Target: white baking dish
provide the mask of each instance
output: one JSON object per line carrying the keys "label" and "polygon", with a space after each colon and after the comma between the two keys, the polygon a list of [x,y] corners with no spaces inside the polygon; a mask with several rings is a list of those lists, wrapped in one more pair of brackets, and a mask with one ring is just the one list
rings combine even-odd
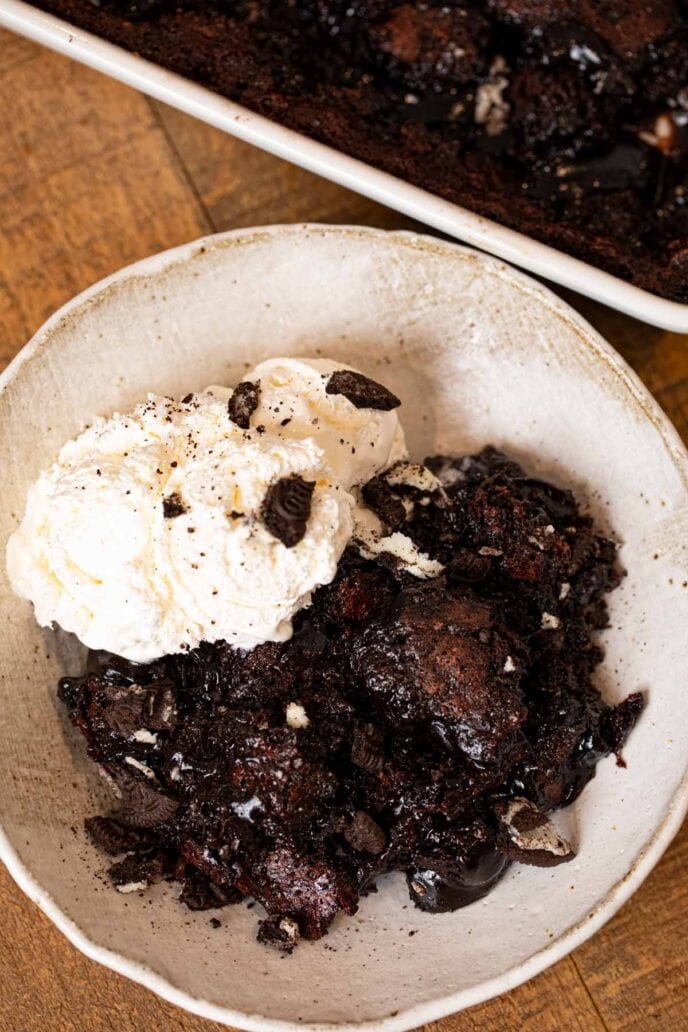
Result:
{"label": "white baking dish", "polygon": [[111,76],[265,150],[316,173],[545,278],[654,325],[677,332],[688,332],[688,305],[667,300],[625,282],[590,265],[442,199],[258,115],[205,88],[36,9],[21,0],[0,0],[0,24]]}

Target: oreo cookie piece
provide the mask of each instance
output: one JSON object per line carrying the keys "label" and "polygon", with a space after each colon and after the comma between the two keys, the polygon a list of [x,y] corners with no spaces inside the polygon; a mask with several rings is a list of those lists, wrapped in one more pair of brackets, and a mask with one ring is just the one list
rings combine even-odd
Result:
{"label": "oreo cookie piece", "polygon": [[400,498],[395,495],[384,476],[379,475],[374,477],[363,486],[361,494],[365,502],[390,529],[397,530],[402,526],[406,518],[406,510]]}
{"label": "oreo cookie piece", "polygon": [[515,797],[507,802],[497,803],[495,810],[499,823],[497,842],[498,849],[511,860],[534,866],[543,867],[555,866],[571,860],[575,857],[575,852],[569,842],[559,834],[546,815],[527,799],[520,797]]}
{"label": "oreo cookie piece", "polygon": [[213,882],[197,869],[190,866],[187,870],[179,900],[193,911],[201,911],[220,908],[241,901],[242,896],[239,891],[231,887],[221,886]]}
{"label": "oreo cookie piece", "polygon": [[171,854],[164,850],[154,850],[143,853],[133,854],[109,867],[108,874],[118,891],[125,893],[144,890],[151,885],[161,881],[170,879],[174,872],[174,863]]}
{"label": "oreo cookie piece", "polygon": [[301,541],[304,536],[311,510],[311,502],[315,485],[315,481],[307,481],[298,475],[292,475],[280,479],[270,487],[265,497],[261,512],[263,522],[269,532],[288,548],[293,547]]}
{"label": "oreo cookie piece", "polygon": [[377,772],[383,769],[385,761],[383,735],[373,724],[365,724],[357,727],[354,732],[351,750],[351,762],[361,769],[371,772]]}
{"label": "oreo cookie piece", "polygon": [[351,847],[358,852],[365,852],[376,855],[381,853],[384,849],[387,841],[385,833],[376,821],[365,811],[357,810],[349,827],[344,830],[344,837]]}
{"label": "oreo cookie piece", "polygon": [[98,847],[111,855],[116,855],[145,847],[151,844],[149,835],[144,831],[131,827],[125,826],[113,818],[102,816],[95,816],[84,821],[86,831],[93,843]]}
{"label": "oreo cookie piece", "polygon": [[284,953],[291,954],[297,943],[300,936],[299,927],[296,921],[288,916],[274,916],[261,921],[257,936],[258,941]]}
{"label": "oreo cookie piece", "polygon": [[169,731],[175,726],[177,718],[177,710],[171,682],[161,681],[145,686],[136,684],[119,687],[108,686],[102,690],[99,716],[109,730],[123,737],[150,744],[155,744],[155,737],[150,732]]}
{"label": "oreo cookie piece", "polygon": [[258,406],[260,394],[260,382],[241,381],[235,388],[228,402],[228,411],[230,420],[243,430],[249,429],[251,416]]}
{"label": "oreo cookie piece", "polygon": [[122,794],[121,806],[118,816],[119,820],[126,825],[136,828],[153,828],[169,820],[176,812],[179,806],[178,802],[135,776],[121,775],[116,779]]}
{"label": "oreo cookie piece", "polygon": [[170,681],[162,680],[147,686],[145,700],[142,711],[145,727],[158,731],[170,731],[176,726],[178,714],[175,696],[175,685]]}
{"label": "oreo cookie piece", "polygon": [[457,548],[454,553],[451,561],[446,570],[447,578],[450,585],[457,584],[476,584],[485,580],[489,575],[492,569],[492,558],[488,555],[480,555],[464,548]]}
{"label": "oreo cookie piece", "polygon": [[144,727],[143,708],[146,696],[144,688],[138,685],[134,685],[121,688],[109,688],[102,694],[107,697],[101,711],[101,718],[108,728],[116,734],[126,738],[132,737],[135,730]]}
{"label": "oreo cookie piece", "polygon": [[357,409],[366,408],[384,411],[389,411],[399,407],[401,403],[400,399],[385,387],[377,382],[358,372],[350,370],[338,370],[331,374],[326,385],[326,393],[331,395],[340,394],[347,398]]}

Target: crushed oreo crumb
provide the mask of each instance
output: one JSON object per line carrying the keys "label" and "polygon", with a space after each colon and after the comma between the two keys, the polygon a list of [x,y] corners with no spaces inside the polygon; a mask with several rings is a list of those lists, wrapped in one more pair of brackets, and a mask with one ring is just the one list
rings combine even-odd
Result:
{"label": "crushed oreo crumb", "polygon": [[230,420],[241,429],[248,430],[250,426],[250,419],[253,413],[258,408],[260,393],[260,382],[241,381],[235,388],[228,402],[228,412]]}
{"label": "crushed oreo crumb", "polygon": [[241,894],[234,889],[216,884],[195,867],[189,866],[187,870],[182,885],[182,890],[179,897],[180,901],[193,911],[204,911],[210,909],[222,908],[227,905],[240,902],[242,898]]}
{"label": "crushed oreo crumb", "polygon": [[150,851],[135,853],[112,865],[108,870],[108,874],[115,887],[123,892],[140,891],[153,884],[171,878],[174,872],[174,865],[172,855],[168,851],[161,849],[150,850]]}
{"label": "crushed oreo crumb", "polygon": [[290,916],[268,918],[260,923],[258,933],[258,941],[273,948],[288,954],[292,953],[300,936],[298,924]]}
{"label": "crushed oreo crumb", "polygon": [[185,513],[187,509],[182,500],[181,496],[178,492],[174,492],[163,499],[163,516],[168,519],[175,518]]}

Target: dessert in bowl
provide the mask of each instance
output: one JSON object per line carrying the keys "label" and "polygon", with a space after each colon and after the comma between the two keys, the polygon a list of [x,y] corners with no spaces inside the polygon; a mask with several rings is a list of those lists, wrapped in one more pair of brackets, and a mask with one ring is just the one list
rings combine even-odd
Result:
{"label": "dessert in bowl", "polygon": [[61,450],[58,461],[30,487],[25,518],[8,543],[8,571],[14,592],[32,601],[39,624],[74,632],[83,644],[108,653],[80,677],[63,677],[58,693],[115,795],[116,811],[87,818],[85,827],[95,844],[116,858],[108,873],[120,893],[140,892],[165,879],[180,883],[180,899],[190,910],[217,910],[250,898],[263,904],[258,940],[291,953],[300,937],[320,939],[339,913],[353,914],[384,873],[404,872],[413,904],[428,913],[452,911],[484,897],[514,861],[548,868],[575,859],[575,851],[546,815],[577,798],[603,756],[620,752],[644,705],[639,691],[615,706],[606,706],[590,677],[602,656],[594,633],[608,624],[604,595],[619,582],[615,543],[599,535],[570,492],[531,476],[497,449],[410,463],[397,410],[401,400],[379,383],[334,359],[275,358],[258,364],[233,390],[215,386],[178,400],[151,395],[132,412],[97,421]]}
{"label": "dessert in bowl", "polygon": [[[266,547],[285,559],[314,547],[308,527],[333,543],[334,567],[300,562],[316,582],[298,582],[293,613],[270,615],[270,641],[228,643],[228,628],[175,642],[164,635],[148,655],[129,626],[118,648],[129,660],[98,657],[84,678],[85,656],[58,634],[42,666],[31,726],[60,758],[47,796],[3,820],[16,852],[18,827],[70,850],[65,866],[30,846],[30,868],[38,884],[60,900],[57,919],[83,947],[199,1012],[252,1027],[287,1021],[413,1025],[512,985],[593,931],[640,878],[679,820],[685,760],[677,729],[686,714],[671,687],[683,643],[647,606],[648,590],[680,616],[686,601],[677,578],[683,542],[669,531],[685,500],[684,458],[670,431],[617,359],[572,312],[542,289],[486,258],[420,238],[355,231],[294,228],[234,235],[158,259],[86,297],[47,330],[71,363],[90,353],[89,376],[42,442],[42,456],[23,453],[7,529],[16,530],[27,488],[92,417],[119,411],[176,428],[207,413],[225,439],[292,458],[240,504],[222,498],[223,532],[238,548]],[[201,568],[213,502],[195,489],[193,440],[189,451],[154,457],[152,547],[189,564],[185,598]],[[285,410],[272,387],[278,366],[311,371],[322,424],[332,403],[359,419],[360,436],[332,436],[332,458],[300,453],[319,432]],[[119,815],[81,746],[54,740],[65,712],[54,701],[54,682],[63,676],[62,698],[122,793]],[[607,759],[561,820],[545,815],[578,794],[598,754],[617,750],[632,721],[637,691],[648,703],[624,750],[626,769]],[[605,662],[591,646],[605,589],[617,584],[621,566],[628,572],[608,598],[613,626],[604,632]],[[91,462],[92,476],[80,485],[107,498],[112,463]],[[98,844],[129,856],[108,858],[64,827],[85,817]],[[92,350],[104,329],[119,346],[107,372]],[[112,455],[112,425],[93,423],[86,441]],[[53,364],[35,360],[41,339],[24,360],[24,375],[53,378]],[[38,640],[28,606],[10,614],[27,642]],[[324,944],[301,943],[285,963],[264,942],[287,948],[330,929]],[[153,385],[160,399],[158,415],[135,409]],[[178,882],[186,905],[228,904],[207,914],[179,906]],[[91,879],[115,863],[112,878],[125,893]],[[325,522],[316,516],[331,494],[340,496]],[[605,437],[604,451],[584,446],[597,429]],[[49,800],[53,809],[43,828],[33,817]],[[526,754],[541,731],[543,747],[535,763]],[[228,903],[250,893],[264,909]],[[376,457],[351,467],[363,443]],[[665,516],[660,525],[643,516],[649,505]],[[543,871],[522,860],[562,861]],[[243,387],[223,393],[205,386],[219,382]],[[367,434],[374,416],[386,437]],[[490,440],[517,460],[483,448]],[[649,751],[658,776],[647,785]],[[5,391],[21,387],[22,365]],[[242,857],[232,885],[225,874]],[[48,476],[47,497],[61,477]],[[327,990],[336,978],[341,999]]]}

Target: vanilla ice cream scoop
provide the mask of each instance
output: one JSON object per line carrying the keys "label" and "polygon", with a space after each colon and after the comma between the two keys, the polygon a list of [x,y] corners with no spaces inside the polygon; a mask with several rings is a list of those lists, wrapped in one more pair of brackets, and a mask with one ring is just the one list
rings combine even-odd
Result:
{"label": "vanilla ice cream scoop", "polygon": [[62,448],[57,462],[30,487],[24,519],[7,546],[7,569],[15,593],[32,601],[41,626],[56,624],[76,634],[85,645],[143,662],[222,639],[247,650],[262,642],[288,639],[294,614],[308,604],[314,589],[333,580],[339,560],[353,533],[354,489],[407,454],[392,394],[344,364],[321,360],[272,359],[252,369],[239,389],[215,388],[176,401],[153,395],[131,413],[100,420]]}
{"label": "vanilla ice cream scoop", "polygon": [[312,437],[323,450],[335,478],[346,489],[365,483],[378,472],[407,456],[404,436],[396,411],[357,406],[343,393],[327,393],[332,374],[342,370],[357,371],[343,363],[324,359],[276,358],[264,361],[247,373],[243,380],[258,385],[258,403],[250,418],[250,426],[264,426],[266,430],[286,440]]}
{"label": "vanilla ice cream scoop", "polygon": [[[63,448],[55,465],[39,477],[29,492],[24,520],[8,544],[7,569],[15,592],[33,602],[37,621],[44,626],[55,623],[77,635],[84,644],[142,662],[221,638],[246,649],[266,640],[284,640],[290,636],[292,615],[309,602],[312,589],[333,579],[339,559],[351,535],[351,496],[333,477],[323,451],[313,437],[284,439],[267,432],[243,431],[229,420],[226,403],[206,394],[196,394],[179,403],[154,395],[130,414],[99,421]],[[290,548],[281,541],[264,512],[270,487],[295,480],[305,486],[307,512],[301,539]]]}

